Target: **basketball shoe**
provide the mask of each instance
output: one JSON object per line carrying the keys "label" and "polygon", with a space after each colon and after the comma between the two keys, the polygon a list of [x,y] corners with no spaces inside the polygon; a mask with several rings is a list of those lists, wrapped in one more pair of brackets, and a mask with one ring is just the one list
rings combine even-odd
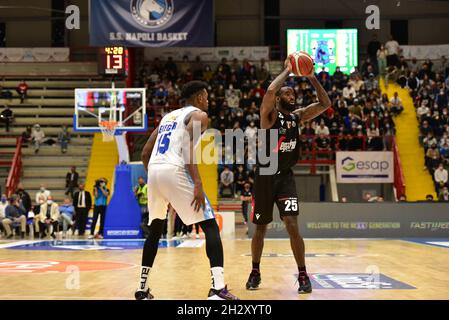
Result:
{"label": "basketball shoe", "polygon": [[208,295],[208,300],[241,300],[232,294],[227,290],[227,286],[226,285],[223,289],[219,290],[218,290],[211,288]]}
{"label": "basketball shoe", "polygon": [[298,276],[298,280],[299,284],[298,293],[311,293],[312,291],[312,286],[309,277],[306,272],[301,271]]}
{"label": "basketball shoe", "polygon": [[136,291],[135,294],[135,299],[138,300],[150,300],[154,299],[154,296],[150,293],[150,289],[145,290],[147,291]]}
{"label": "basketball shoe", "polygon": [[261,275],[259,270],[253,269],[250,274],[248,280],[246,284],[246,289],[249,290],[254,290],[258,288],[260,284],[261,280]]}

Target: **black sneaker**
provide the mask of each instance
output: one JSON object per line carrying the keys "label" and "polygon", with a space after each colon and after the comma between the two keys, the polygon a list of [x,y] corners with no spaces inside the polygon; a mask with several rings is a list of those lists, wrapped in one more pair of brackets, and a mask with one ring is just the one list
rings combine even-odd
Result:
{"label": "black sneaker", "polygon": [[248,280],[246,284],[246,289],[249,290],[254,290],[258,288],[260,284],[261,280],[261,276],[259,271],[257,270],[252,270],[249,276]]}
{"label": "black sneaker", "polygon": [[309,277],[306,272],[300,272],[298,278],[299,285],[298,292],[299,293],[311,293],[312,291],[312,286]]}
{"label": "black sneaker", "polygon": [[150,300],[154,299],[154,296],[150,293],[150,289],[145,290],[147,291],[136,291],[135,294],[135,299],[138,300]]}
{"label": "black sneaker", "polygon": [[232,294],[227,290],[227,286],[226,285],[223,289],[219,290],[218,290],[211,288],[208,294],[208,300],[241,300]]}

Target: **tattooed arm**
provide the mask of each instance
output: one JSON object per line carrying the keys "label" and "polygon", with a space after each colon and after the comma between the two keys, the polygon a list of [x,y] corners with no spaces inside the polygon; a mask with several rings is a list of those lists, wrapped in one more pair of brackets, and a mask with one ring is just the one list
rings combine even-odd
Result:
{"label": "tattooed arm", "polygon": [[311,82],[317,92],[318,102],[310,104],[309,106],[295,110],[293,113],[297,114],[300,118],[301,121],[309,121],[315,118],[321,114],[325,111],[331,106],[331,102],[327,93],[320,83],[313,74],[308,76],[309,81]]}
{"label": "tattooed arm", "polygon": [[266,94],[265,94],[260,108],[261,122],[261,129],[267,129],[271,127],[275,119],[274,117],[275,115],[274,111],[275,105],[276,94],[280,89],[291,72],[292,68],[288,58],[284,61],[284,69],[273,81],[268,88]]}

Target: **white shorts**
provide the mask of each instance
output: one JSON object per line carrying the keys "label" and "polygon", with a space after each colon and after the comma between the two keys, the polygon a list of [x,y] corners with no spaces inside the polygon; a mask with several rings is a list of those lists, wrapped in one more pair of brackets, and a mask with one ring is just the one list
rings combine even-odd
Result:
{"label": "white shorts", "polygon": [[168,204],[171,204],[183,222],[188,225],[215,218],[214,212],[209,200],[205,194],[206,205],[204,210],[201,208],[197,213],[191,204],[194,197],[194,184],[187,170],[178,166],[167,164],[151,164],[148,169],[148,199],[149,221],[148,225],[151,225],[152,220],[157,219],[166,219]]}

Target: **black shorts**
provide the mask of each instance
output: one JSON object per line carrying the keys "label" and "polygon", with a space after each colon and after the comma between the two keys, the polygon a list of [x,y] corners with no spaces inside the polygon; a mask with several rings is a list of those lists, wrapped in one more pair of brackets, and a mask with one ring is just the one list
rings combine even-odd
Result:
{"label": "black shorts", "polygon": [[285,216],[297,216],[299,213],[299,206],[295,180],[291,169],[274,175],[259,175],[256,170],[255,180],[253,202],[253,206],[251,216],[251,221],[256,224],[263,225],[270,223],[273,219],[273,207],[275,202],[278,207],[281,219]]}

